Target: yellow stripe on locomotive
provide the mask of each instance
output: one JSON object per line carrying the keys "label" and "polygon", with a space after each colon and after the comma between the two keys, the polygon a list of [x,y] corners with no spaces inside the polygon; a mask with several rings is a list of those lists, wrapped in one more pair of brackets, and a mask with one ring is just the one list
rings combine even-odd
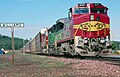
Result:
{"label": "yellow stripe on locomotive", "polygon": [[78,25],[74,25],[74,29],[78,29],[78,28],[82,30],[91,31],[96,31],[101,30],[106,28],[110,28],[110,26],[111,25],[107,24],[97,21],[87,21],[89,22],[85,22]]}

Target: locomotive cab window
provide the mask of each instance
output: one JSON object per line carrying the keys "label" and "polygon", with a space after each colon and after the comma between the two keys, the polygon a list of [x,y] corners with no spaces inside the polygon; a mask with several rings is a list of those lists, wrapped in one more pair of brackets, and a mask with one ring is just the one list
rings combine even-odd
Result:
{"label": "locomotive cab window", "polygon": [[75,8],[74,10],[74,14],[84,14],[89,13],[89,9],[87,8]]}
{"label": "locomotive cab window", "polygon": [[106,14],[107,13],[107,9],[103,8],[92,8],[91,11],[91,13],[101,13]]}
{"label": "locomotive cab window", "polygon": [[68,18],[71,19],[72,15],[72,8],[70,8],[68,12]]}
{"label": "locomotive cab window", "polygon": [[60,22],[59,21],[56,25],[55,31],[58,31],[64,28],[64,23]]}

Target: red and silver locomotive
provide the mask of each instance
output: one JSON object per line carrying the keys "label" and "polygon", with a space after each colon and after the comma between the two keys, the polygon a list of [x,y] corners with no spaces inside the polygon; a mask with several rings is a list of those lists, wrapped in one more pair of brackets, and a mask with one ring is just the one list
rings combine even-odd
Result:
{"label": "red and silver locomotive", "polygon": [[111,51],[110,34],[110,20],[108,14],[107,15],[108,8],[104,6],[100,3],[84,3],[82,4],[78,4],[75,6],[69,9],[68,18],[60,19],[58,20],[63,20],[65,21],[61,23],[65,24],[63,25],[63,29],[58,34],[57,33],[55,38],[60,38],[57,40],[55,40],[55,48],[61,52],[65,52],[63,53],[72,55],[89,56],[103,56],[109,54]]}

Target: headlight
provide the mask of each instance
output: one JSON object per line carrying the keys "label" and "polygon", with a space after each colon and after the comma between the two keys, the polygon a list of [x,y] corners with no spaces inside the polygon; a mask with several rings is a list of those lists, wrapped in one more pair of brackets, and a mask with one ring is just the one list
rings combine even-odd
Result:
{"label": "headlight", "polygon": [[94,15],[90,15],[90,19],[93,20],[94,20]]}
{"label": "headlight", "polygon": [[100,40],[101,43],[104,43],[106,41],[104,40]]}
{"label": "headlight", "polygon": [[84,43],[88,43],[88,40],[85,40]]}
{"label": "headlight", "polygon": [[110,43],[108,42],[106,42],[106,46],[110,46]]}

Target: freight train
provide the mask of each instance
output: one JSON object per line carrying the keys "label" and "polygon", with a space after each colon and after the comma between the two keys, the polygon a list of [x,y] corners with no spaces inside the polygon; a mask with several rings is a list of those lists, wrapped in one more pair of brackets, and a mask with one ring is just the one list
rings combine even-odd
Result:
{"label": "freight train", "polygon": [[97,57],[106,55],[110,55],[108,54],[111,53],[111,49],[110,32],[110,19],[108,15],[108,8],[104,6],[100,3],[80,3],[82,4],[78,4],[73,7],[70,8],[68,12],[68,16],[69,17],[65,18],[58,19],[54,25],[48,29],[42,29],[31,41],[27,43],[25,47],[23,47],[24,52],[35,53],[39,53],[59,55],[67,55],[76,56],[74,55],[83,56],[93,56]]}

